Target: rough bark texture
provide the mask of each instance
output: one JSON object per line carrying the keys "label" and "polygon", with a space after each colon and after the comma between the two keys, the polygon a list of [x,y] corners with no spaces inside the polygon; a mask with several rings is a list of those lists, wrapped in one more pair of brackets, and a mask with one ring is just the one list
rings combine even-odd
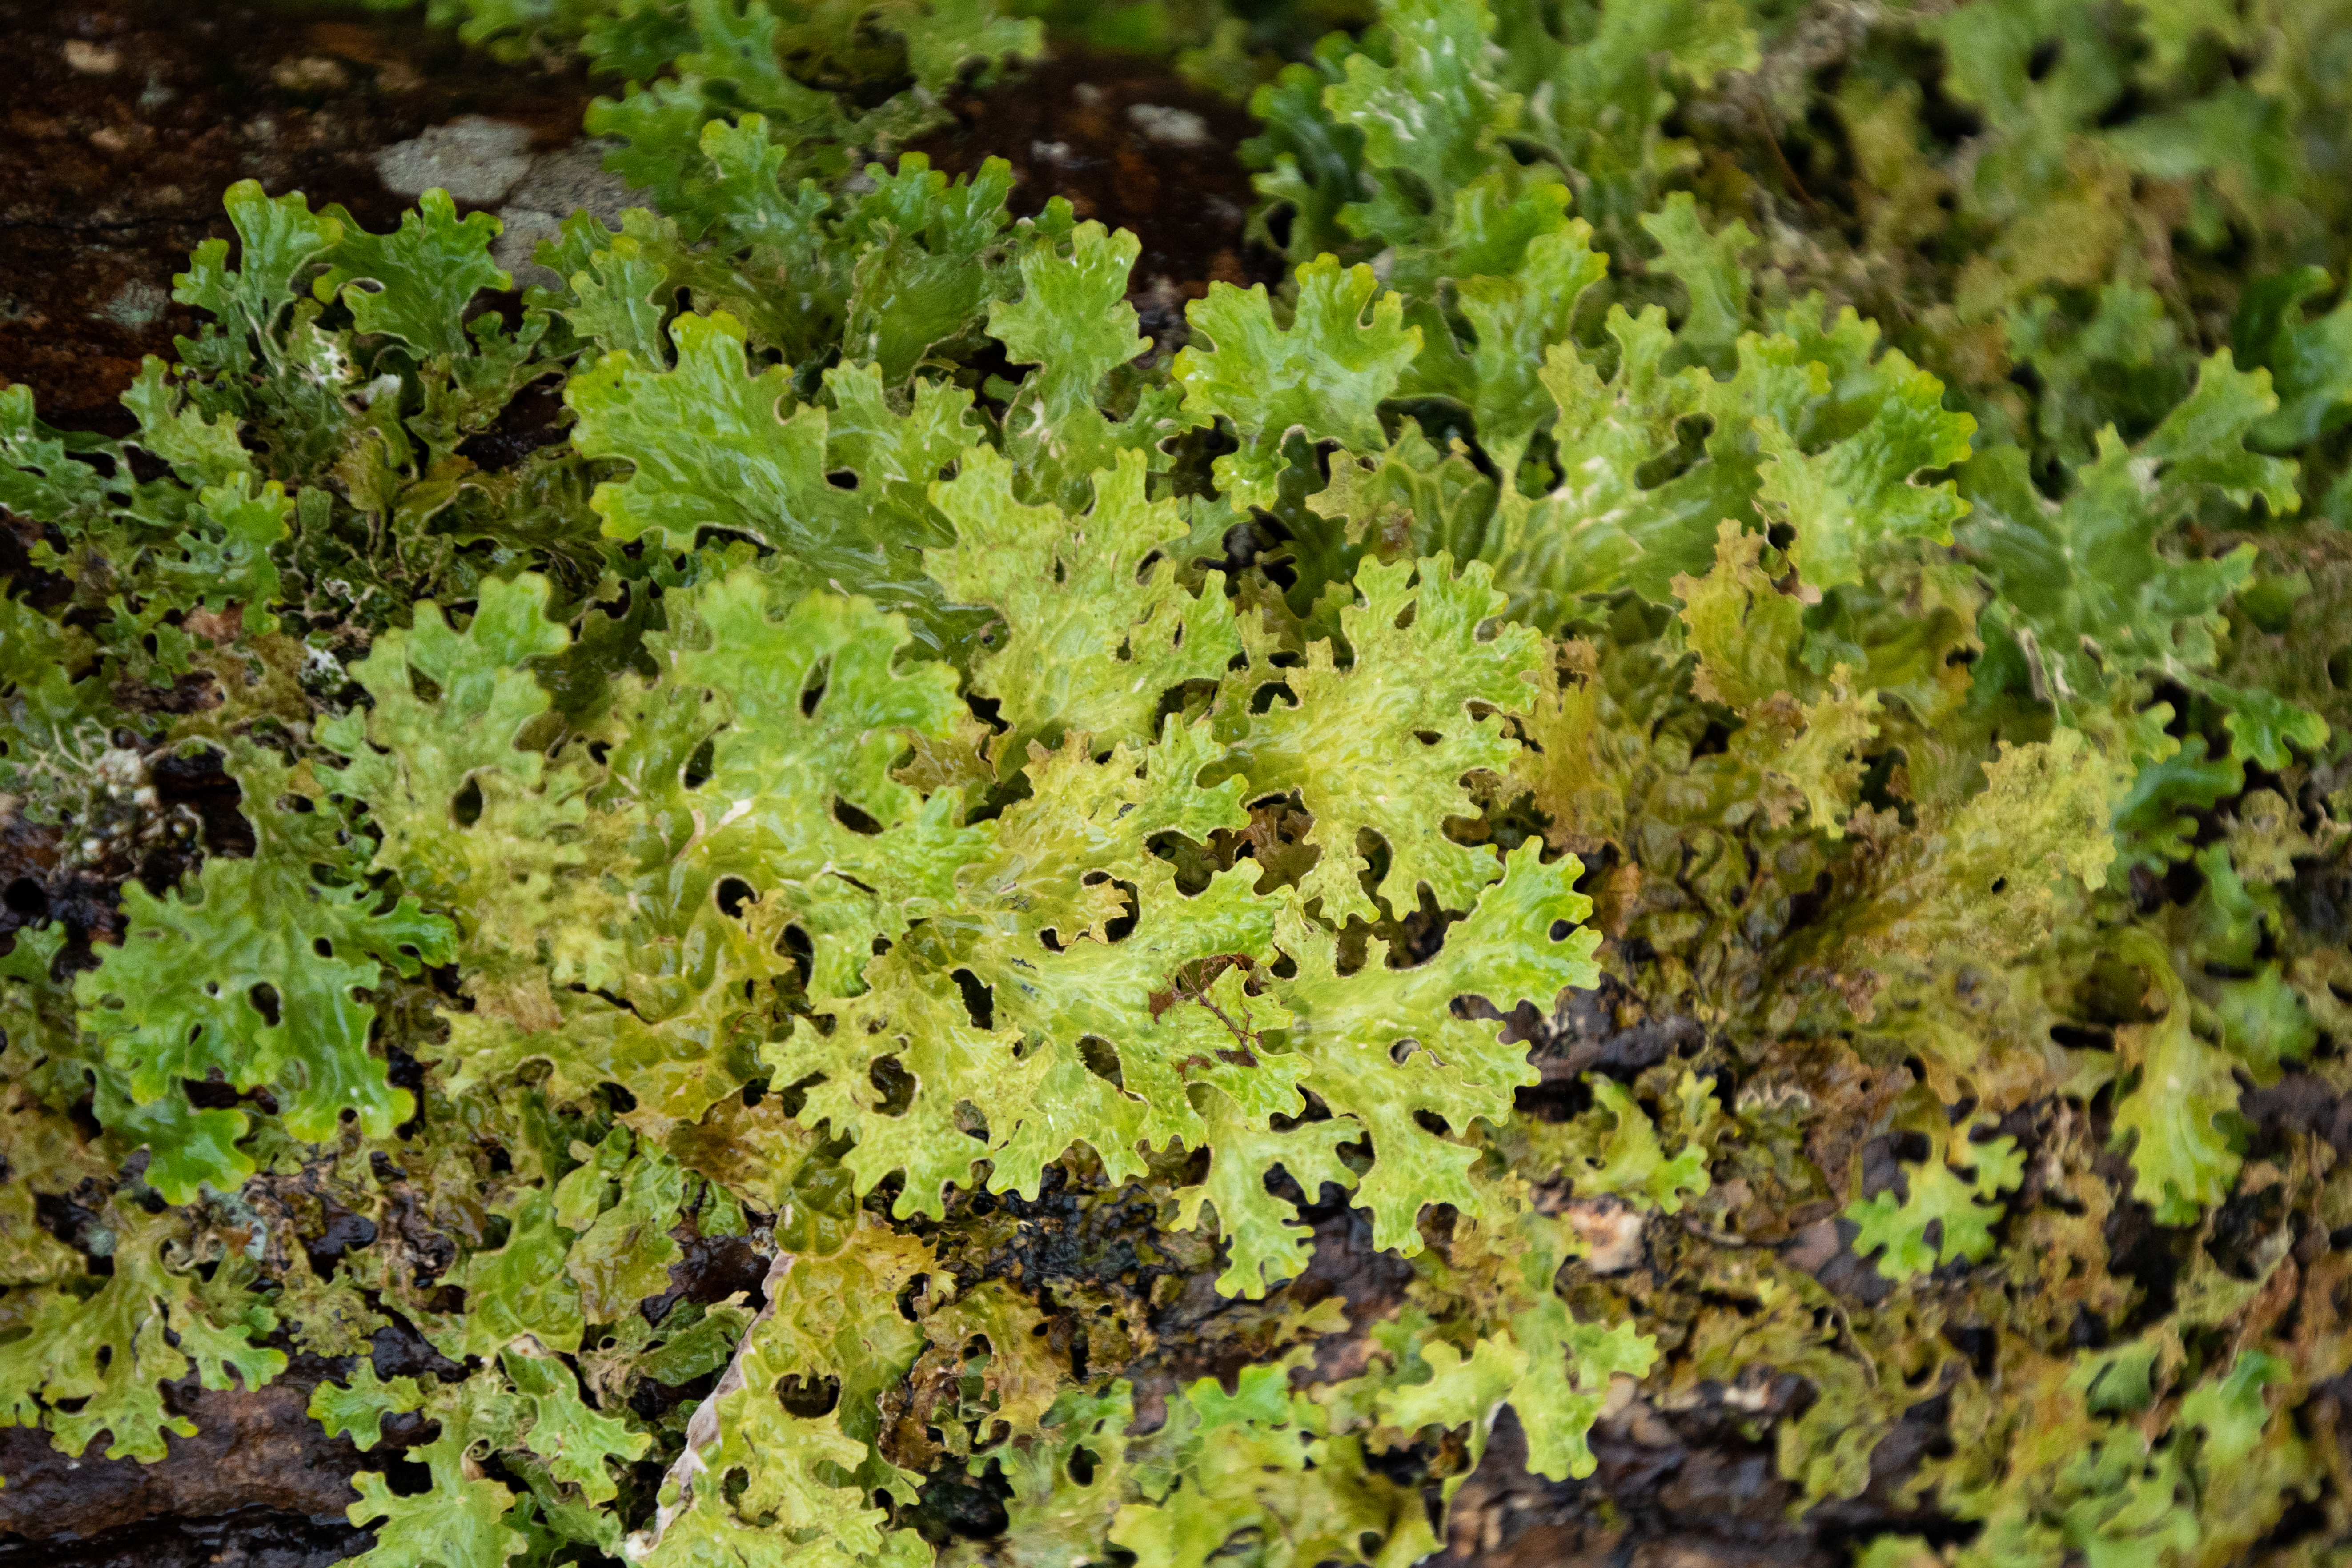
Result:
{"label": "rough bark texture", "polygon": [[76,1460],[55,1450],[44,1431],[18,1427],[0,1431],[0,1470],[8,1479],[0,1492],[0,1528],[33,1539],[95,1535],[159,1516],[198,1518],[254,1508],[299,1515],[337,1515],[356,1498],[345,1479],[362,1461],[349,1441],[330,1438],[305,1413],[310,1387],[320,1374],[315,1367],[306,1379],[299,1370],[257,1391],[175,1388],[172,1405],[197,1423],[197,1436],[169,1438],[170,1456],[155,1465],[105,1458],[97,1445]]}
{"label": "rough bark texture", "polygon": [[367,1549],[372,1533],[352,1529],[338,1516],[317,1518],[264,1508],[246,1508],[229,1513],[202,1517],[157,1517],[83,1539],[27,1541],[0,1537],[0,1563],[45,1568],[325,1568]]}

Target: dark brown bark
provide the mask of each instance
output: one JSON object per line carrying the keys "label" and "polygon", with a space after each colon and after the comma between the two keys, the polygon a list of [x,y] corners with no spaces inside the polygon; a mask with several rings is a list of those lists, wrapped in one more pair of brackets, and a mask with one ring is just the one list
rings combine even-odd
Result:
{"label": "dark brown bark", "polygon": [[0,1563],[139,1563],[142,1568],[174,1568],[179,1561],[236,1563],[237,1555],[214,1556],[235,1545],[251,1561],[277,1565],[334,1559],[363,1546],[364,1533],[348,1528],[342,1510],[358,1499],[347,1478],[371,1462],[343,1438],[331,1438],[306,1414],[310,1390],[333,1367],[305,1356],[282,1378],[257,1391],[208,1391],[184,1381],[167,1391],[170,1406],[196,1424],[194,1437],[169,1436],[167,1458],[154,1464],[104,1458],[102,1438],[77,1458],[58,1452],[45,1431],[21,1426],[0,1431]]}

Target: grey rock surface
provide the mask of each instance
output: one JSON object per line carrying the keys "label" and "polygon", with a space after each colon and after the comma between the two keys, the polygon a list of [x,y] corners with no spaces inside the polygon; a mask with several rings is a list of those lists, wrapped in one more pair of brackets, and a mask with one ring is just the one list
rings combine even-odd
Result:
{"label": "grey rock surface", "polygon": [[416,138],[383,149],[377,156],[377,169],[388,191],[412,199],[428,188],[443,188],[463,205],[494,208],[504,227],[491,252],[494,262],[512,275],[516,288],[560,287],[564,279],[531,260],[538,245],[557,236],[565,216],[584,210],[616,229],[623,210],[645,203],[644,194],[602,166],[614,142],[585,138],[553,152],[533,154],[527,127],[470,114],[427,130]]}
{"label": "grey rock surface", "polygon": [[645,195],[603,166],[604,157],[619,143],[611,139],[583,139],[562,149],[542,154],[533,162],[528,174],[508,196],[510,206],[562,215],[584,209],[614,225],[625,207],[644,204]]}
{"label": "grey rock surface", "polygon": [[624,209],[646,204],[646,195],[603,167],[603,159],[614,143],[603,139],[585,139],[538,157],[498,214],[506,227],[492,252],[497,264],[513,274],[517,287],[559,287],[563,280],[551,270],[536,265],[530,258],[539,243],[556,237],[563,218],[575,211],[587,211],[610,227],[617,227]]}
{"label": "grey rock surface", "polygon": [[524,126],[476,115],[466,115],[428,129],[415,139],[381,149],[375,165],[387,190],[412,198],[431,188],[444,188],[457,202],[488,206],[504,200],[532,169],[534,160],[530,148],[530,132]]}

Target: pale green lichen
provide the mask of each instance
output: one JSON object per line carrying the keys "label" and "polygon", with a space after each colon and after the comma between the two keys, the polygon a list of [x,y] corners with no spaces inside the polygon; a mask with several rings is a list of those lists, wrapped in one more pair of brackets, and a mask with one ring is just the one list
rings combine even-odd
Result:
{"label": "pale green lichen", "polygon": [[[1137,6],[1138,37],[1254,103],[1263,236],[1296,265],[1279,289],[1210,289],[1161,356],[1126,300],[1140,243],[1053,204],[1016,221],[1004,163],[952,181],[910,153],[950,82],[1034,56],[1044,31],[971,0],[840,6],[435,1],[494,52],[574,47],[631,88],[591,116],[650,209],[565,221],[514,324],[483,305],[499,225],[429,192],[391,235],[243,184],[174,292],[209,320],[127,394],[132,436],[63,436],[0,390],[0,500],[57,590],[0,601],[0,787],[77,873],[186,836],[148,782],[164,756],[210,752],[239,786],[246,828],[161,893],[124,880],[118,920],[33,920],[0,959],[0,1418],[147,1460],[186,1427],[160,1385],[254,1386],[285,1369],[270,1335],[353,1362],[310,1406],[376,1459],[387,1414],[429,1419],[425,1490],[357,1479],[380,1568],[583,1559],[770,1563],[1415,1560],[1507,1407],[1545,1477],[1590,1476],[1596,1424],[1647,1395],[1751,1415],[1801,1503],[1861,1495],[1899,1422],[1943,1425],[1901,1484],[1939,1530],[1864,1542],[1869,1564],[2322,1562],[2352,1528],[2325,1386],[2352,1368],[2328,1236],[2352,1212],[2327,1139],[2245,1088],[2342,1089],[2352,970],[2330,894],[2346,848],[2340,650],[2346,306],[2326,311],[2336,9],[2085,6],[1983,0],[1824,46],[1822,24],[1738,2],[1576,9],[1406,0],[1318,46],[1305,5],[1250,19]],[[1213,1276],[1239,1375],[1175,1386],[1160,1426],[1133,1430],[1137,1384],[1176,1321],[1150,1278]],[[1360,1319],[1292,1296],[1317,1232],[1353,1207],[1411,1282]],[[1591,1056],[1547,1090],[1526,1028],[1603,980],[1612,1039],[1672,1017],[1685,1055]],[[495,472],[462,450],[530,386],[561,386],[563,437]],[[671,1300],[692,1239],[772,1258],[760,1302]],[[314,1270],[286,1192],[372,1216],[378,1240]],[[360,1347],[396,1321],[454,1359],[448,1378],[379,1377]],[[936,1496],[1001,1477],[1003,1539],[950,1542]],[[1118,1259],[1021,1272],[1043,1215]],[[100,1217],[65,1245],[37,1198],[70,1195]],[[1918,71],[1978,124],[1932,128]],[[1813,1390],[1801,1410],[1748,1396],[1785,1373]],[[1312,1343],[1344,1331],[1361,1350],[1323,1373]]]}

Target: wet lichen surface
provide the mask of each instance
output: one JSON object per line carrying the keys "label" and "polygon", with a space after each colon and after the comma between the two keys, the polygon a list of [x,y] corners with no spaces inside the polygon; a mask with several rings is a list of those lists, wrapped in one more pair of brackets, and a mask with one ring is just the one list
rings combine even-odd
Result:
{"label": "wet lichen surface", "polygon": [[[528,126],[535,142],[556,147],[575,139],[588,93],[582,81],[501,68],[424,27],[357,9],[277,11],[254,6],[12,3],[0,6],[10,64],[0,146],[0,383],[32,386],[46,417],[68,428],[128,429],[119,399],[146,355],[172,356],[173,337],[194,331],[197,317],[169,296],[197,242],[229,233],[220,193],[242,177],[343,205],[363,223],[389,228],[406,203],[378,178],[377,152],[457,114],[487,110]],[[347,1440],[328,1437],[305,1409],[312,1386],[350,1364],[297,1354],[286,1377],[257,1392],[205,1390],[187,1379],[166,1396],[200,1428],[159,1465],[59,1454],[31,1428],[0,1430],[0,1563],[99,1568],[307,1568],[351,1557],[372,1539],[342,1518],[362,1456]],[[211,756],[164,759],[153,781],[174,833],[67,858],[57,829],[11,815],[0,836],[0,925],[62,920],[84,942],[119,931],[120,883],[132,877],[158,893],[176,882],[203,846],[238,854],[237,790]],[[374,1357],[389,1376],[430,1349],[389,1329]],[[92,1215],[45,1203],[43,1224],[76,1246]],[[43,594],[13,533],[0,547],[17,593]],[[331,1247],[353,1241],[323,1222],[313,1238]]]}
{"label": "wet lichen surface", "polygon": [[[0,379],[34,385],[48,419],[78,428],[124,429],[119,397],[144,354],[165,354],[195,319],[167,296],[194,242],[226,232],[216,195],[238,177],[342,204],[364,226],[388,227],[405,204],[379,177],[378,153],[463,113],[526,125],[535,148],[559,147],[576,135],[585,83],[494,67],[445,38],[363,14],[288,16],[257,9],[25,5],[7,18],[28,67],[0,153],[0,184],[14,198],[0,218]],[[966,1283],[1004,1279],[1038,1299],[1056,1349],[1116,1339],[1153,1347],[1129,1364],[1141,1430],[1157,1424],[1170,1393],[1204,1375],[1226,1381],[1317,1325],[1316,1366],[1340,1373],[1364,1360],[1364,1328],[1395,1310],[1412,1277],[1343,1200],[1306,1205],[1316,1242],[1307,1271],[1267,1303],[1234,1302],[1210,1288],[1213,1258],[1154,1227],[1151,1202],[1055,1169],[1038,1199],[962,1199],[931,1237]],[[169,1402],[201,1428],[159,1465],[58,1455],[37,1428],[0,1429],[0,1563],[311,1568],[365,1550],[373,1535],[343,1521],[352,1473],[384,1462],[322,1432],[306,1408],[320,1382],[349,1378],[351,1360],[295,1353],[287,1372],[258,1393],[175,1385]],[[949,100],[956,122],[916,144],[944,171],[969,175],[985,154],[1012,163],[1017,213],[1066,199],[1078,217],[1136,232],[1143,241],[1129,292],[1145,332],[1165,350],[1184,342],[1183,307],[1214,282],[1276,282],[1281,258],[1244,237],[1253,191],[1233,149],[1255,125],[1234,107],[1150,63],[1074,49],[995,87]],[[1787,1526],[1768,1450],[1706,1409],[1607,1420],[1594,1438],[1603,1467],[1591,1482],[1546,1483],[1529,1475],[1511,1421],[1458,1499],[1446,1561],[1512,1568],[1569,1560],[1588,1544],[1654,1537],[1697,1552],[1768,1550],[1774,1562],[1821,1563],[1820,1527]],[[7,886],[5,928],[59,919],[84,942],[117,937],[120,882],[133,876],[160,896],[194,863],[197,843],[232,856],[251,840],[216,754],[169,759],[156,778],[166,805],[188,819],[184,844],[129,846],[110,860],[61,862],[56,830],[12,820],[0,858]],[[1619,1035],[1588,998],[1538,1047],[1549,1087],[1521,1092],[1531,1112],[1583,1108],[1574,1081],[1590,1069],[1639,1071],[1696,1044],[1696,1024],[1664,1018]],[[643,1306],[655,1321],[681,1302],[761,1304],[766,1260],[737,1237],[701,1237],[685,1226],[669,1290]],[[373,1246],[375,1227],[294,1184],[278,1203],[320,1272],[346,1247]],[[919,1511],[942,1541],[1002,1529],[1001,1485],[941,1479]],[[458,1371],[404,1327],[378,1330],[371,1361],[383,1378]],[[638,1392],[640,1415],[688,1405],[710,1393],[711,1373],[676,1388]],[[93,1213],[48,1203],[41,1218],[59,1239],[84,1246]],[[898,1409],[908,1462],[927,1463],[921,1407]],[[394,1451],[428,1440],[431,1424],[396,1416],[383,1434]],[[515,426],[517,456],[542,441],[551,403]],[[420,1215],[414,1239],[428,1268],[446,1246]],[[496,434],[468,448],[493,468],[502,461]]]}
{"label": "wet lichen surface", "polygon": [[[877,23],[746,56],[726,5],[640,42],[648,74],[698,41],[677,117],[615,106],[529,23],[500,62],[369,13],[43,6],[0,12],[27,65],[0,153],[0,389],[31,387],[47,424],[129,437],[62,448],[20,425],[0,546],[8,632],[79,681],[16,663],[4,698],[66,740],[1,756],[0,973],[10,1206],[0,1357],[129,1279],[149,1281],[157,1365],[209,1331],[244,1359],[131,1391],[151,1459],[108,1458],[82,1385],[29,1376],[0,1447],[0,1564],[430,1563],[439,1504],[477,1508],[485,1560],[597,1564],[650,1553],[677,1512],[735,1539],[892,1539],[890,1563],[1157,1562],[1130,1544],[1199,1531],[1192,1561],[1279,1561],[1279,1532],[1345,1512],[1332,1552],[1502,1568],[1997,1563],[2336,1565],[2347,1514],[2352,1121],[2352,783],[2338,608],[2352,599],[2352,300],[2318,314],[2336,241],[2128,122],[2202,95],[2276,131],[2295,58],[2277,17],[2017,22],[2014,60],[1966,31],[2007,0],[1910,19],[1716,4],[1621,52],[1550,10],[1396,0],[1382,25],[1309,57],[1325,7],[1194,37],[1183,71],[1071,40],[1024,62],[1011,18],[943,64]],[[141,1012],[186,933],[234,939],[233,890],[298,937],[229,988],[234,1029]],[[217,203],[232,201],[255,321],[204,339],[172,276],[235,323]],[[609,149],[662,213],[565,225]],[[407,216],[436,263],[387,288],[374,238]],[[889,710],[889,755],[822,750],[858,702]],[[1351,1103],[1317,1008],[1386,1087]],[[286,1001],[317,960],[357,975],[309,1016]],[[2083,189],[2002,209],[2000,184],[2063,171]],[[291,1068],[255,1051],[353,1003]],[[2075,131],[2000,117],[2063,90]],[[798,1500],[745,1484],[766,1463],[807,1469]],[[296,236],[275,279],[253,258],[270,222]],[[179,339],[192,374],[134,379]],[[1419,974],[1444,994],[1357,1005]],[[1123,841],[1138,805],[1182,820]],[[1193,921],[1180,959],[1132,958]],[[365,1110],[316,1102],[331,1069]]]}
{"label": "wet lichen surface", "polygon": [[[167,357],[198,318],[169,295],[196,243],[230,233],[217,198],[239,178],[341,205],[368,228],[392,227],[409,198],[384,186],[379,155],[463,114],[517,124],[538,152],[572,142],[592,89],[579,77],[503,68],[415,23],[362,11],[9,3],[0,16],[19,61],[0,159],[0,383],[31,385],[46,419],[65,427],[121,432],[130,419],[117,402],[147,354]],[[58,1454],[37,1427],[0,1428],[0,1563],[95,1568],[314,1568],[366,1550],[374,1534],[344,1522],[353,1472],[383,1463],[322,1432],[306,1406],[321,1380],[348,1378],[352,1361],[295,1352],[288,1370],[260,1392],[205,1390],[190,1377],[166,1390],[168,1406],[200,1427],[159,1464]],[[1014,210],[1033,214],[1058,195],[1079,216],[1145,237],[1131,295],[1146,331],[1168,348],[1182,342],[1182,307],[1214,281],[1273,282],[1280,260],[1243,238],[1250,180],[1232,153],[1247,117],[1156,65],[1080,51],[948,105],[957,121],[918,145],[944,170],[968,174],[984,154],[1007,153],[1015,169]],[[982,1198],[957,1216],[971,1278],[1005,1278],[1072,1299],[1051,1321],[1065,1345],[1092,1314],[1118,1312],[1167,1345],[1145,1409],[1181,1380],[1235,1370],[1274,1343],[1248,1310],[1237,1333],[1196,1261],[1189,1289],[1153,1304],[1153,1283],[1183,1284],[1184,1269],[1152,1248],[1151,1205],[1066,1184],[1057,1171],[1035,1204]],[[205,853],[249,854],[252,840],[216,752],[161,759],[152,778],[174,835],[69,855],[56,828],[13,816],[0,834],[0,935],[49,920],[65,923],[74,952],[120,937],[120,885],[133,879],[160,897]],[[1343,1205],[1319,1210],[1316,1265],[1288,1293],[1301,1308],[1337,1295],[1360,1320],[1393,1306],[1400,1279]],[[766,1259],[737,1237],[701,1237],[684,1226],[670,1289],[643,1308],[656,1321],[679,1302],[761,1304]],[[373,1226],[296,1187],[288,1218],[321,1273],[344,1248],[374,1243]],[[551,439],[552,398],[523,403],[467,451],[491,470]],[[458,1371],[409,1329],[379,1330],[371,1360],[385,1378]],[[927,1505],[943,1534],[985,1533],[1003,1520],[986,1490],[947,1485]],[[42,1224],[68,1245],[88,1247],[94,1212],[44,1199]],[[37,604],[47,589],[14,536],[0,539],[0,567]],[[647,1415],[704,1397],[716,1373],[637,1398]],[[385,1426],[394,1451],[429,1439],[431,1424],[403,1416]],[[446,1245],[419,1216],[415,1238],[429,1263]]]}
{"label": "wet lichen surface", "polygon": [[[168,300],[169,279],[197,239],[226,233],[216,196],[238,177],[342,204],[365,226],[389,227],[405,203],[379,179],[378,151],[466,112],[527,125],[534,146],[558,147],[576,135],[585,83],[494,67],[444,38],[369,16],[290,17],[258,10],[17,5],[12,31],[29,67],[0,151],[0,377],[36,386],[47,418],[71,427],[125,428],[118,397],[144,353],[166,354],[194,317]],[[1149,1199],[1054,1168],[1036,1200],[967,1194],[927,1235],[961,1280],[1006,1279],[1037,1300],[1055,1350],[1115,1345],[1136,1390],[1139,1431],[1156,1426],[1172,1392],[1205,1375],[1225,1381],[1305,1337],[1321,1376],[1361,1367],[1369,1325],[1397,1309],[1412,1272],[1372,1245],[1368,1221],[1339,1199],[1304,1206],[1316,1237],[1308,1268],[1268,1302],[1236,1302],[1211,1289],[1214,1255],[1157,1228]],[[1066,199],[1076,217],[1136,232],[1142,243],[1129,293],[1145,332],[1165,350],[1184,342],[1183,309],[1211,284],[1277,282],[1281,258],[1244,237],[1253,190],[1233,148],[1256,126],[1234,107],[1149,63],[1068,49],[1046,64],[947,101],[956,121],[914,145],[946,172],[969,176],[986,154],[1012,163],[1016,213]],[[1444,1562],[1502,1568],[1620,1558],[1657,1548],[1682,1563],[1834,1563],[1846,1537],[1925,1519],[1895,1497],[1908,1463],[1902,1436],[1881,1447],[1870,1492],[1790,1523],[1790,1488],[1753,1431],[1811,1397],[1801,1379],[1784,1376],[1754,1394],[1612,1409],[1592,1434],[1599,1472],[1565,1484],[1528,1475],[1517,1423],[1510,1417],[1455,1500]],[[201,1427],[161,1465],[58,1456],[37,1428],[0,1430],[0,1563],[309,1566],[362,1552],[373,1537],[343,1522],[351,1474],[383,1463],[322,1432],[305,1409],[318,1384],[349,1377],[351,1360],[296,1354],[286,1373],[257,1394],[175,1386],[171,1402]],[[1586,1072],[1635,1073],[1696,1052],[1705,1032],[1688,1017],[1613,1025],[1622,994],[1584,994],[1530,1039],[1546,1083],[1519,1092],[1523,1110],[1558,1120],[1590,1108]],[[194,860],[168,844],[60,872],[55,834],[16,821],[0,857],[7,879],[6,926],[58,918],[83,942],[116,936],[118,886],[133,875],[160,895]],[[682,1302],[761,1305],[766,1259],[736,1237],[702,1237],[686,1226],[668,1291],[643,1305],[654,1321]],[[212,755],[176,761],[159,779],[165,799],[192,816],[187,842],[236,854],[236,792]],[[945,1475],[927,1490],[915,1517],[938,1540],[988,1536],[1004,1526],[1001,1485]],[[374,1245],[297,1184],[283,1199],[319,1269],[344,1247]],[[372,1362],[384,1378],[459,1371],[408,1329],[378,1330]],[[950,1392],[915,1385],[894,1397],[899,1461],[939,1473],[923,1404]],[[710,1393],[717,1373],[635,1396],[641,1415],[689,1406]],[[446,1244],[412,1206],[420,1262],[446,1268]],[[431,1424],[397,1416],[384,1429],[395,1451],[429,1440]],[[43,1221],[68,1243],[96,1216],[52,1205]],[[1831,1252],[1849,1287],[1885,1293],[1831,1234]],[[1826,1202],[1790,1215],[1790,1229],[1826,1229]],[[1939,1413],[1922,1406],[1911,1447],[1931,1440]],[[517,453],[546,438],[526,413]],[[472,450],[496,468],[495,435]],[[1634,1258],[1651,1263],[1636,1224]]]}

